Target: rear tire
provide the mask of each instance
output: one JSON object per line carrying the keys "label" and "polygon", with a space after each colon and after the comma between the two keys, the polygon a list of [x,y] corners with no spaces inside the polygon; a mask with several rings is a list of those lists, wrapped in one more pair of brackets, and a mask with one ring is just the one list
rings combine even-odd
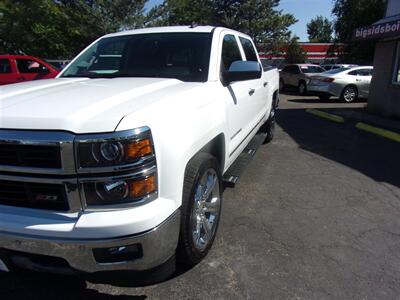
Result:
{"label": "rear tire", "polygon": [[273,139],[275,134],[275,124],[276,120],[275,117],[276,109],[274,108],[272,108],[270,116],[263,126],[262,130],[266,135],[266,137],[263,143],[264,144],[270,143]]}
{"label": "rear tire", "polygon": [[358,91],[356,87],[352,86],[346,86],[343,90],[341,97],[341,100],[347,103],[351,103],[357,100],[358,98]]}
{"label": "rear tire", "polygon": [[200,262],[206,256],[212,245],[216,235],[220,218],[222,203],[222,193],[223,189],[221,176],[217,161],[213,156],[207,153],[199,153],[189,162],[186,168],[184,180],[181,214],[180,236],[177,251],[178,257],[178,261],[190,265],[194,265]]}

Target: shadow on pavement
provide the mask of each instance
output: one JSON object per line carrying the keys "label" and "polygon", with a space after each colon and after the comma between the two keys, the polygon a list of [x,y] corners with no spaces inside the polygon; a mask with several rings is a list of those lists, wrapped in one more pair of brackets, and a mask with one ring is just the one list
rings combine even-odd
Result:
{"label": "shadow on pavement", "polygon": [[0,279],[1,299],[23,299],[38,300],[85,299],[96,299],[100,300],[104,299],[127,300],[143,300],[148,298],[144,295],[131,296],[127,295],[112,295],[101,293],[87,287],[87,283],[83,280],[76,277],[39,273],[26,272],[21,273],[0,273]]}
{"label": "shadow on pavement", "polygon": [[400,144],[384,138],[360,131],[354,127],[354,122],[347,120],[345,124],[336,124],[309,114],[302,109],[283,109],[278,112],[277,122],[286,133],[303,149],[344,165],[349,167],[379,182],[386,182],[398,187],[400,187]]}
{"label": "shadow on pavement", "polygon": [[[344,103],[344,104],[346,103],[337,98],[323,99],[321,99],[316,96],[314,98],[296,99],[290,99],[286,100],[289,102],[302,103]],[[368,101],[365,99],[359,99],[353,102],[351,103],[365,103]]]}
{"label": "shadow on pavement", "polygon": [[147,299],[147,295],[113,295],[102,293],[88,287],[87,279],[92,283],[110,285],[116,287],[126,287],[130,288],[141,287],[152,285],[178,277],[192,268],[178,263],[174,268],[175,272],[171,275],[160,275],[160,273],[141,277],[143,273],[137,273],[126,271],[107,273],[88,279],[79,278],[78,276],[68,276],[20,270],[14,273],[8,273],[0,272],[0,299],[28,299],[49,300],[80,299],[90,299],[141,300]]}
{"label": "shadow on pavement", "polygon": [[336,103],[340,101],[337,99],[324,99],[322,100],[317,97],[313,98],[295,99],[290,99],[286,100],[289,102],[302,103]]}

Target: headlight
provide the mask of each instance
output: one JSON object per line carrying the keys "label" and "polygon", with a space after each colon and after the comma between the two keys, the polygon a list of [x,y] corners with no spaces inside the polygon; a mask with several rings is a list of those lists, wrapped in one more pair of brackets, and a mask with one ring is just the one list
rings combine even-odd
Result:
{"label": "headlight", "polygon": [[124,179],[105,181],[98,181],[83,184],[87,206],[88,205],[103,205],[112,204],[133,203],[141,201],[153,193],[157,191],[157,185],[156,174],[144,177],[133,179]]}
{"label": "headlight", "polygon": [[104,134],[82,135],[78,136],[75,141],[77,159],[78,179],[80,183],[86,205],[91,206],[108,205],[128,203],[142,203],[145,201],[154,199],[157,195],[157,169],[154,148],[150,129],[147,126],[139,129]]}
{"label": "headlight", "polygon": [[141,128],[137,130],[104,135],[98,138],[94,135],[90,136],[84,136],[77,141],[78,159],[78,169],[106,167],[120,165],[126,165],[134,163],[142,158],[149,157],[154,154],[154,150],[150,132],[151,131]]}

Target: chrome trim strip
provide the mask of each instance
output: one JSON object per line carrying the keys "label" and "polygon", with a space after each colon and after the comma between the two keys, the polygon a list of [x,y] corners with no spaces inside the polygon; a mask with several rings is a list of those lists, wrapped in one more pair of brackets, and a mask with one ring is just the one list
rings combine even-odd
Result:
{"label": "chrome trim strip", "polygon": [[84,168],[80,167],[77,169],[77,173],[80,174],[92,174],[99,173],[118,172],[122,172],[137,168],[154,161],[154,165],[155,163],[155,155],[151,155],[149,156],[140,158],[136,162],[129,164],[122,165],[118,165],[107,167],[92,167]]}
{"label": "chrome trim strip", "polygon": [[157,168],[155,164],[145,169],[140,170],[135,172],[131,172],[127,174],[118,175],[116,174],[108,174],[104,176],[88,177],[79,177],[79,183],[85,183],[101,181],[114,181],[128,179],[133,179],[147,176],[153,174],[157,172]]}
{"label": "chrome trim strip", "polygon": [[84,142],[82,143],[93,142],[97,142],[116,141],[125,139],[130,138],[134,138],[138,136],[148,132],[150,133],[150,128],[146,126],[138,128],[129,130],[119,131],[107,133],[80,134],[76,135],[75,140],[75,142],[79,143]]}
{"label": "chrome trim strip", "polygon": [[264,114],[260,121],[257,122],[257,123],[246,136],[236,147],[229,155],[230,158],[233,154],[233,153],[237,151],[237,150],[243,143],[253,132],[260,124],[265,118],[267,116],[265,115]]}
{"label": "chrome trim strip", "polygon": [[62,131],[39,131],[17,130],[11,130],[0,129],[0,144],[7,145],[53,146],[60,146],[61,168],[48,168],[26,167],[7,165],[0,165],[0,171],[6,171],[22,173],[41,174],[52,174],[50,175],[63,174],[69,175],[75,173],[75,163],[73,158],[74,152],[74,147],[73,142],[76,135]]}

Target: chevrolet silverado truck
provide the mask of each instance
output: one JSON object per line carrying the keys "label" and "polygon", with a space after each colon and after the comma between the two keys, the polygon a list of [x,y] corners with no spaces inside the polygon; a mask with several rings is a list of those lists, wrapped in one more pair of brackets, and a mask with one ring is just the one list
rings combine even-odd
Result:
{"label": "chevrolet silverado truck", "polygon": [[254,43],[249,36],[226,28],[206,26],[181,26],[133,30],[105,35],[94,42],[79,54],[56,78],[0,87],[0,271],[25,269],[66,274],[95,274],[99,272],[130,270],[136,272],[156,269],[175,258],[187,264],[196,264],[204,258],[213,243],[221,214],[222,194],[225,187],[233,186],[239,177],[237,162],[245,155],[251,155],[258,146],[273,138],[275,113],[278,102],[279,75],[276,69],[262,69]]}

